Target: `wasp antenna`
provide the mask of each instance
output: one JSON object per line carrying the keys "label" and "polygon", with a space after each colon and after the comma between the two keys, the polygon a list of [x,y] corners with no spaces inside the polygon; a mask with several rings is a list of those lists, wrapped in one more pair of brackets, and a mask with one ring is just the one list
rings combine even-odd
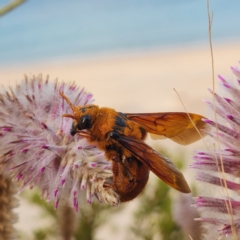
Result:
{"label": "wasp antenna", "polygon": [[[64,98],[69,105],[73,111],[77,109],[76,108],[67,97],[67,96],[64,95],[62,91],[59,91],[59,95],[60,94],[62,98]],[[70,117],[69,115],[68,117]]]}
{"label": "wasp antenna", "polygon": [[70,114],[63,114],[62,117],[65,117],[75,119],[75,116]]}

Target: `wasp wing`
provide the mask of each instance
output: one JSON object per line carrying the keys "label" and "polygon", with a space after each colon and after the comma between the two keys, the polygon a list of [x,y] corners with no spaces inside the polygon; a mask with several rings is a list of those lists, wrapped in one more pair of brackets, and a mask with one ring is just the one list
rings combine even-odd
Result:
{"label": "wasp wing", "polygon": [[152,134],[153,138],[157,138],[154,135],[160,135],[170,139],[180,144],[185,145],[192,143],[200,139],[201,137],[196,129],[197,128],[201,133],[202,136],[205,133],[200,130],[206,129],[207,124],[202,121],[203,116],[197,114],[189,113],[189,114],[182,112],[164,112],[162,113],[135,113],[137,114],[126,113],[125,115],[128,119],[136,122],[144,129],[148,132]]}
{"label": "wasp wing", "polygon": [[191,191],[183,175],[172,162],[171,160],[156,151],[142,141],[137,139],[123,136],[119,136],[118,142],[125,148],[135,157],[141,162],[146,164],[154,174],[155,174],[166,183],[177,190],[184,193],[189,193]]}

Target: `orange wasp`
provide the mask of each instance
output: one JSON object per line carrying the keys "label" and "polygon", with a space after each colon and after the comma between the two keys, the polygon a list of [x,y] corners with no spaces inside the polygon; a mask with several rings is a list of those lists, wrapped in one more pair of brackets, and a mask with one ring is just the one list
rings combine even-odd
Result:
{"label": "orange wasp", "polygon": [[171,161],[167,158],[153,149],[144,142],[147,132],[152,134],[161,135],[170,139],[180,144],[186,145],[194,142],[200,139],[200,135],[195,128],[201,129],[205,128],[205,122],[202,121],[202,116],[196,114],[179,112],[149,113],[124,113],[118,112],[113,109],[104,107],[102,108],[96,105],[91,104],[83,106],[74,106],[62,92],[59,93],[66,101],[72,109],[73,114],[64,114],[63,117],[73,118],[72,130],[69,132],[73,135],[78,134],[87,138],[89,142],[93,142],[97,143],[99,149],[105,151],[106,158],[112,161],[113,181],[112,186],[119,195],[122,202],[128,201],[134,199],[144,188],[148,180],[150,170],[166,183],[170,186],[179,191],[187,194],[191,191],[183,175]]}

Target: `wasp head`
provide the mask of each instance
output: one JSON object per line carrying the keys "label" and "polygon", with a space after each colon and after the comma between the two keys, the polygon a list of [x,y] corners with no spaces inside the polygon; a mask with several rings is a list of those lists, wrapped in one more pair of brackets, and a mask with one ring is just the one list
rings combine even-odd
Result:
{"label": "wasp head", "polygon": [[73,137],[79,130],[89,129],[91,128],[95,121],[96,120],[99,107],[96,105],[91,104],[83,106],[74,106],[66,96],[61,92],[59,92],[62,97],[64,98],[71,108],[73,112],[73,114],[64,114],[61,116],[71,118],[73,119],[72,129],[71,127],[70,133]]}

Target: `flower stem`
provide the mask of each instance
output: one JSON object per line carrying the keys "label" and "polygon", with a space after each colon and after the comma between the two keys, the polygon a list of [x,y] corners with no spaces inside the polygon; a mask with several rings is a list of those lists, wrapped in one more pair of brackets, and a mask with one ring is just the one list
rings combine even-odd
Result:
{"label": "flower stem", "polygon": [[0,236],[2,236],[1,240],[2,239],[8,240],[15,239],[16,239],[16,233],[14,228],[13,225],[17,220],[17,215],[11,210],[18,205],[18,201],[14,195],[16,194],[16,189],[12,181],[6,175],[2,174],[0,174]]}
{"label": "flower stem", "polygon": [[64,205],[59,207],[59,212],[58,216],[59,220],[59,227],[62,240],[71,240],[74,234],[74,232],[76,225],[76,214],[71,207]]}
{"label": "flower stem", "polygon": [[23,3],[27,1],[25,0],[16,0],[12,2],[5,6],[1,8],[0,9],[0,16],[2,16],[7,13],[14,9]]}

